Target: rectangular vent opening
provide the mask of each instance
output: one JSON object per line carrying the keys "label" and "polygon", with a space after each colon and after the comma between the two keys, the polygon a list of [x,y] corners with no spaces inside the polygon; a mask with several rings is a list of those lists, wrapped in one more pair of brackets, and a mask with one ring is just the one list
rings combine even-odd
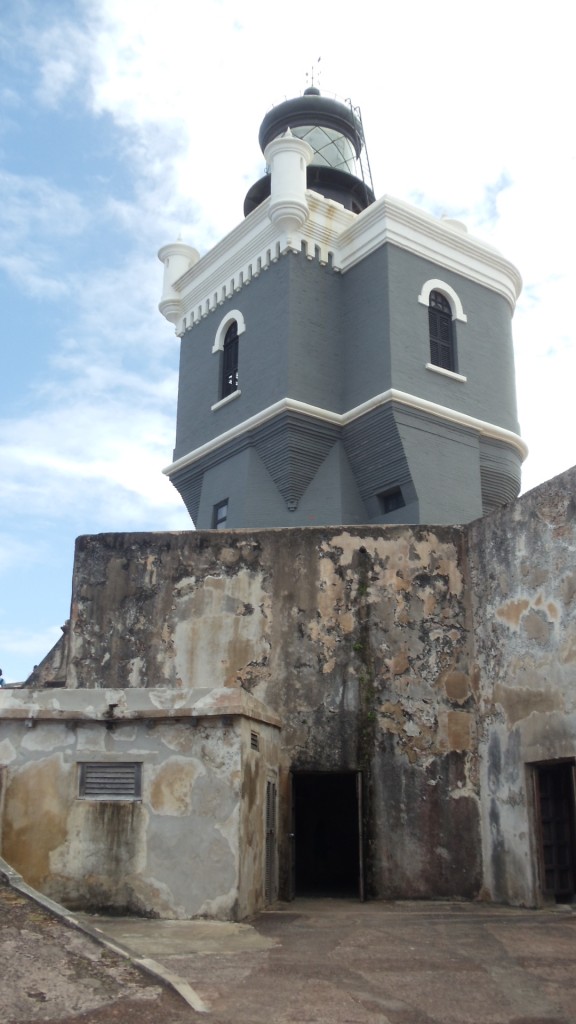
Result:
{"label": "rectangular vent opening", "polygon": [[80,764],[79,792],[80,798],[95,800],[137,800],[141,798],[141,763],[113,762],[88,762]]}
{"label": "rectangular vent opening", "polygon": [[381,515],[382,514],[388,514],[401,508],[405,507],[406,503],[400,487],[395,487],[376,495]]}
{"label": "rectangular vent opening", "polygon": [[251,731],[251,749],[254,750],[259,751],[259,735],[256,731]]}

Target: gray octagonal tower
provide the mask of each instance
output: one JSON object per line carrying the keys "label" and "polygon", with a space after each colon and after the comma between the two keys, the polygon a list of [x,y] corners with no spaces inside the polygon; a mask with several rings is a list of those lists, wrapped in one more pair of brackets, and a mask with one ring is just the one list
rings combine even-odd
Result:
{"label": "gray octagonal tower", "polygon": [[390,196],[375,201],[372,191],[355,172],[364,142],[361,122],[351,107],[311,90],[270,110],[262,124],[259,137],[269,172],[248,191],[244,221],[204,257],[180,241],[160,249],[165,269],[161,310],[182,337],[175,461],[165,471],[181,494],[199,529],[394,522],[450,524],[467,522],[517,497],[525,446],[518,434],[511,321],[521,282],[517,270],[490,245],[469,236],[461,223],[438,219]]}

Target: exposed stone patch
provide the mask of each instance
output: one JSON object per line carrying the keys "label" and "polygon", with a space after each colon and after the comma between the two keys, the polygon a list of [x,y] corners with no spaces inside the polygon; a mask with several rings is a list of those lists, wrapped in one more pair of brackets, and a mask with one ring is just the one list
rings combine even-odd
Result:
{"label": "exposed stone patch", "polygon": [[511,601],[495,610],[498,618],[514,626],[518,626],[522,616],[530,606],[529,600],[523,599]]}
{"label": "exposed stone patch", "polygon": [[524,617],[522,625],[529,639],[537,641],[538,643],[545,644],[549,641],[552,625],[541,613],[531,610]]}
{"label": "exposed stone patch", "polygon": [[512,726],[534,713],[546,713],[556,710],[561,710],[562,702],[558,695],[550,691],[538,691],[509,687],[498,684],[494,689],[494,699],[504,710],[508,723]]}
{"label": "exposed stone patch", "polygon": [[459,703],[463,703],[471,696],[471,684],[470,677],[464,672],[454,670],[443,674],[440,680],[444,687],[447,696],[449,700]]}

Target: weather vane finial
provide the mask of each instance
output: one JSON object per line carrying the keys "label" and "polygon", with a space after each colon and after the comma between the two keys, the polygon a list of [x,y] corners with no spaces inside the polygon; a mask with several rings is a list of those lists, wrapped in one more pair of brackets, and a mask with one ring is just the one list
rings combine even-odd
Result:
{"label": "weather vane finial", "polygon": [[316,62],[312,64],[310,73],[306,72],[306,80],[307,88],[318,88],[320,81],[320,70],[319,65],[322,57],[318,57]]}

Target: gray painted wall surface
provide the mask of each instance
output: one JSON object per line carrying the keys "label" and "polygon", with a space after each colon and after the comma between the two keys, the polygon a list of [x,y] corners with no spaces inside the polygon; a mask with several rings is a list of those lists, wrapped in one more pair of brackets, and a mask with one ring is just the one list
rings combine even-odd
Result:
{"label": "gray painted wall surface", "polygon": [[[391,387],[518,432],[510,309],[505,299],[487,289],[395,246],[386,245],[341,276],[300,254],[288,254],[182,337],[176,459],[286,396],[336,412],[349,410]],[[468,323],[455,323],[459,372],[468,378],[465,384],[425,370],[430,358],[427,307],[416,301],[424,283],[438,277],[455,289],[462,301]],[[213,413],[209,407],[218,400],[219,356],[211,352],[218,325],[226,312],[237,307],[245,317],[246,331],[240,338],[240,398]]]}
{"label": "gray painted wall surface", "polygon": [[345,385],[344,406],[346,410],[352,409],[393,386],[390,343],[390,301],[388,279],[389,246],[385,245],[342,275],[343,302],[344,364],[343,368]]}
{"label": "gray painted wall surface", "polygon": [[[321,267],[316,260],[308,261],[304,255],[288,254],[280,259],[183,336],[181,347],[177,432],[174,459],[180,457],[287,396],[307,403],[341,412],[342,377],[340,355],[340,278],[328,267]],[[220,355],[211,351],[220,322],[229,310],[240,309],[247,327],[239,342],[239,385],[242,395],[213,413],[210,406],[219,400]]]}
{"label": "gray painted wall surface", "polygon": [[[175,458],[222,434],[285,396],[340,414],[392,388],[517,432],[510,308],[502,297],[430,262],[387,243],[342,276],[301,254],[287,254],[183,337]],[[446,523],[467,522],[517,495],[519,488],[519,457],[508,448],[481,443],[472,432],[436,421],[430,415],[390,409],[367,415],[333,434],[344,443],[348,465],[340,473],[341,457],[328,459],[328,448],[317,447],[319,426],[310,421],[296,442],[270,421],[255,434],[233,441],[172,476],[198,528],[211,528],[214,504],[229,497],[229,527],[299,526],[313,523],[401,521]],[[466,383],[425,369],[430,359],[427,307],[417,301],[424,283],[437,277],[455,289],[461,300],[469,322],[455,322],[459,371],[467,377]],[[214,412],[209,409],[218,397],[221,356],[211,351],[218,326],[226,312],[236,307],[243,313],[247,330],[240,336],[239,396]],[[394,515],[382,516],[376,495],[397,486],[403,487],[405,506]],[[301,471],[306,456],[315,472],[304,481]],[[241,447],[254,443],[258,454],[240,454]]]}
{"label": "gray painted wall surface", "polygon": [[[392,378],[394,387],[518,433],[510,307],[504,298],[486,288],[422,258],[389,245],[388,264],[390,304],[390,333],[392,353]],[[459,294],[468,323],[455,322],[458,372],[467,377],[465,384],[424,369],[430,360],[427,307],[416,301],[425,281],[438,278],[444,281]]]}
{"label": "gray painted wall surface", "polygon": [[421,520],[437,523],[466,523],[476,518],[482,508],[478,437],[474,432],[440,421],[434,422],[424,415],[402,408],[397,415],[399,430],[407,461],[411,469],[414,487],[419,499],[419,516]]}
{"label": "gray painted wall surface", "polygon": [[[516,496],[520,483],[520,460],[516,451],[499,442],[479,438],[477,432],[391,402],[355,420],[334,435],[343,439],[333,445],[330,432],[324,426],[321,431],[309,429],[304,418],[294,433],[297,416],[290,417],[294,426],[283,428],[281,417],[180,471],[173,479],[186,501],[190,514],[200,529],[212,528],[213,505],[229,498],[228,527],[298,526],[315,524],[377,522],[388,523],[427,521],[442,524],[470,521]],[[384,516],[377,496],[401,486],[405,505]],[[235,449],[252,442],[255,447],[233,453]],[[294,507],[290,505],[289,497],[297,499]]]}

